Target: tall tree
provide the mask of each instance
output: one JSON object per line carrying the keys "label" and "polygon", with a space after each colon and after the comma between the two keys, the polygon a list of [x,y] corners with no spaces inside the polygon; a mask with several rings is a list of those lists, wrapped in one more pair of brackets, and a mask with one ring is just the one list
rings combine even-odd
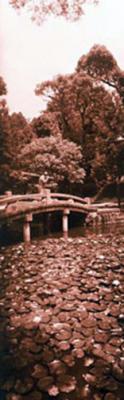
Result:
{"label": "tall tree", "polygon": [[7,94],[7,90],[6,85],[3,78],[1,76],[0,78],[0,192],[1,192],[5,189],[3,189],[5,186],[4,182],[7,180],[8,176],[8,172],[7,155],[7,143],[6,141],[7,133],[9,129],[9,116],[8,109],[5,98],[3,96]]}
{"label": "tall tree", "polygon": [[[73,74],[64,76],[58,76],[51,81],[47,81],[37,85],[36,90],[37,95],[45,96],[48,101],[46,115],[48,114],[52,116],[51,121],[54,121],[54,126],[58,126],[63,137],[74,141],[82,146],[83,159],[84,165],[88,175],[91,174],[97,182],[98,186],[106,181],[109,174],[113,177],[114,169],[110,172],[110,167],[112,164],[108,155],[108,149],[112,142],[116,144],[116,139],[119,135],[123,135],[124,129],[124,109],[122,103],[122,99],[117,90],[115,90],[115,75],[112,71],[119,71],[118,65],[111,54],[109,58],[107,53],[109,60],[109,62],[102,65],[102,61],[98,60],[98,66],[96,71],[96,61],[94,59],[95,67],[91,69],[80,67],[80,61],[78,68]],[[114,87],[114,92],[107,88],[111,86]],[[115,161],[113,157],[113,166]],[[113,81],[111,80],[114,75]]]}
{"label": "tall tree", "polygon": [[14,172],[18,167],[18,159],[17,157],[23,147],[33,139],[35,135],[33,133],[31,127],[21,113],[14,113],[10,116],[6,101],[3,97],[7,92],[6,86],[2,78],[0,78],[0,91],[1,95],[0,108],[0,193],[10,188],[13,189],[13,185],[15,184],[15,179],[11,178],[14,176]]}
{"label": "tall tree", "polygon": [[95,45],[94,45],[88,53],[87,55],[83,55],[80,59],[77,66],[77,71],[79,72],[84,71],[98,82],[100,82],[117,92],[122,100],[123,104],[124,102],[124,71],[120,69],[115,59],[111,53],[105,46]]}
{"label": "tall tree", "polygon": [[47,16],[53,15],[57,17],[63,16],[64,18],[68,20],[75,21],[79,19],[84,13],[84,5],[87,3],[92,3],[96,4],[100,1],[98,0],[34,0],[9,0],[11,5],[17,9],[19,9],[24,7],[31,13],[32,17],[32,19],[39,23],[39,24],[45,20]]}
{"label": "tall tree", "polygon": [[[10,119],[11,133],[12,131],[11,138],[11,148],[10,148],[13,158],[14,156],[15,149],[16,149],[16,153],[18,154],[24,146],[30,142],[35,136],[35,134],[33,133],[31,125],[28,122],[21,112],[17,113],[16,114],[15,112],[10,115]],[[12,147],[13,145],[13,149]]]}
{"label": "tall tree", "polygon": [[7,133],[7,142],[8,154],[9,174],[9,179],[13,190],[14,189],[15,190],[18,185],[18,180],[16,183],[16,171],[17,171],[19,167],[18,162],[18,157],[21,152],[22,149],[35,138],[35,134],[34,134],[31,126],[27,121],[21,112],[17,113],[13,113],[12,115],[9,115],[9,129]]}
{"label": "tall tree", "polygon": [[120,69],[114,57],[111,52],[107,50],[105,46],[95,45],[91,49],[87,55],[83,55],[80,59],[77,66],[77,72],[85,72],[94,79],[94,80],[98,85],[101,84],[110,92],[111,91],[114,104],[113,111],[111,108],[111,124],[110,121],[110,107],[104,101],[104,109],[107,105],[107,112],[105,116],[105,119],[109,125],[109,135],[103,140],[100,134],[99,139],[99,146],[97,145],[97,156],[94,160],[92,166],[92,173],[97,180],[98,185],[104,182],[108,179],[116,179],[119,174],[122,175],[124,174],[124,143],[122,142],[119,147],[117,143],[117,138],[124,135],[124,71]]}

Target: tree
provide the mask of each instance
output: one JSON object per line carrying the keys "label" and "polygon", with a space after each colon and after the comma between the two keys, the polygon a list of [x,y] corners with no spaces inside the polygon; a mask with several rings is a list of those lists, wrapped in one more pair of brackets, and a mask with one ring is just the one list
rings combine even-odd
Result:
{"label": "tree", "polygon": [[110,128],[108,137],[103,141],[99,136],[99,146],[101,141],[101,147],[102,151],[97,151],[97,156],[94,160],[92,167],[92,173],[96,180],[97,178],[97,184],[105,183],[107,179],[116,179],[118,174],[118,163],[122,165],[122,159],[124,159],[124,153],[123,149],[118,154],[117,137],[123,136],[124,130],[124,71],[121,70],[118,65],[112,54],[107,50],[105,46],[94,45],[91,49],[87,55],[83,55],[80,59],[77,66],[77,72],[85,72],[91,76],[97,84],[97,85],[102,84],[104,88],[108,89],[112,96],[114,105],[113,112],[111,108],[111,124],[110,121],[110,108],[104,101],[104,109],[106,104],[108,111],[105,117]]}
{"label": "tree", "polygon": [[7,133],[7,137],[6,139],[7,143],[8,155],[9,175],[9,181],[11,185],[12,190],[14,189],[18,190],[18,180],[16,180],[16,171],[17,171],[19,167],[18,162],[18,157],[22,149],[35,138],[35,134],[34,134],[30,124],[27,121],[21,112],[17,113],[13,113],[12,115],[9,115],[9,129]]}
{"label": "tree", "polygon": [[7,133],[9,128],[8,109],[5,98],[3,96],[7,94],[7,90],[6,85],[3,78],[1,76],[0,78],[0,97],[1,95],[0,104],[0,192],[2,192],[3,191],[5,187],[5,183],[8,177],[8,173],[7,154],[7,145],[6,141]]}
{"label": "tree", "polygon": [[[67,186],[70,183],[82,183],[84,179],[85,174],[84,169],[81,168],[82,155],[79,146],[78,146],[72,142],[65,139],[62,139],[61,135],[55,136],[57,137],[52,136],[45,138],[39,138],[34,140],[23,149],[19,158],[20,160],[20,169],[24,171],[34,173],[39,175],[39,176],[47,172],[49,179],[48,183],[50,188],[57,187],[62,183]],[[19,179],[21,175],[19,172]],[[27,179],[28,181],[28,174]]]}
{"label": "tree", "polygon": [[[117,135],[122,135],[124,128],[124,112],[121,101],[118,95],[107,90],[107,88],[94,78],[87,74],[85,71],[80,70],[70,75],[57,77],[52,81],[47,81],[37,85],[35,94],[45,96],[48,101],[47,108],[45,115],[49,115],[51,122],[51,130],[53,125],[58,127],[63,137],[74,141],[82,146],[83,161],[83,165],[87,173],[87,176],[92,175],[98,186],[107,180],[109,164],[107,168],[106,159],[108,150],[109,142],[114,141]],[[53,127],[54,134],[56,132]]]}
{"label": "tree", "polygon": [[31,127],[34,133],[37,137],[48,137],[51,135],[56,135],[60,133],[59,123],[58,118],[58,113],[57,115],[56,111],[52,112],[45,110],[39,117],[33,118],[32,122],[31,123]]}
{"label": "tree", "polygon": [[2,77],[0,75],[0,96],[6,95],[7,94],[7,90],[6,85]]}
{"label": "tree", "polygon": [[[18,169],[18,155],[23,147],[33,139],[34,137],[31,127],[21,113],[14,113],[10,116],[6,101],[3,97],[0,102],[0,192],[4,193],[3,192],[9,188],[13,189],[15,184],[14,171]],[[0,83],[1,96],[6,93],[6,86],[1,78]]]}
{"label": "tree", "polygon": [[21,112],[17,113],[16,114],[15,112],[10,115],[10,119],[11,133],[12,131],[11,138],[11,143],[10,148],[12,156],[13,158],[14,156],[15,150],[16,148],[16,152],[17,156],[18,154],[24,146],[33,140],[34,137],[35,139],[35,134],[34,134],[31,126]]}
{"label": "tree", "polygon": [[83,145],[88,131],[90,134],[95,131],[95,133],[104,131],[106,134],[115,127],[115,117],[117,116],[117,112],[119,101],[117,101],[117,96],[114,95],[95,79],[87,74],[85,71],[74,72],[74,74],[56,77],[53,81],[47,81],[37,85],[35,93],[38,95],[44,96],[48,99],[47,107],[47,111],[45,112],[45,116],[49,115],[49,118],[57,122],[60,130],[64,137],[67,135],[71,139]]}
{"label": "tree", "polygon": [[68,20],[75,21],[79,19],[84,13],[84,5],[88,3],[92,3],[96,4],[100,1],[98,0],[34,0],[9,0],[10,4],[16,9],[20,9],[25,7],[31,14],[32,15],[32,19],[36,21],[38,24],[42,23],[45,19],[47,17],[51,15],[53,15],[57,17],[61,17],[62,16],[66,19]]}
{"label": "tree", "polygon": [[47,81],[37,85],[35,93],[38,95],[45,96],[48,102],[47,105],[47,112],[53,116],[52,121],[54,117],[54,124],[58,125],[59,129],[63,136],[75,141],[79,144],[82,144],[83,129],[84,125],[82,122],[82,107],[85,112],[85,117],[88,104],[89,106],[89,101],[93,87],[93,81],[87,74],[83,73],[75,73],[68,75],[62,76],[58,76],[51,81]]}
{"label": "tree", "polygon": [[110,51],[108,51],[106,47],[98,45],[94,45],[91,49],[87,55],[83,55],[80,59],[77,65],[77,71],[79,72],[84,71],[98,82],[100,82],[112,89],[116,91],[119,95],[123,103],[124,103],[124,71],[121,70],[118,65],[116,61]]}

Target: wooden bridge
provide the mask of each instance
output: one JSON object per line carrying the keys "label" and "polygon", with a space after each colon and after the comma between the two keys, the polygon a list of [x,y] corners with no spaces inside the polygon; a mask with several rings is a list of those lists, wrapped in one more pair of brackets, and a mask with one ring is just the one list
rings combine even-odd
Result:
{"label": "wooden bridge", "polygon": [[62,229],[64,233],[68,233],[68,217],[71,212],[75,212],[85,214],[85,215],[93,210],[93,206],[87,203],[88,201],[80,197],[75,196],[66,194],[58,193],[52,193],[47,189],[40,193],[20,195],[13,195],[8,191],[6,195],[0,196],[0,224],[4,225],[9,222],[10,223],[16,220],[21,220],[23,223],[23,238],[25,242],[29,242],[31,235],[31,228],[30,224],[33,220],[33,216],[37,214],[45,213],[49,213],[58,211],[62,211]]}
{"label": "wooden bridge", "polygon": [[68,220],[69,214],[74,212],[83,214],[87,216],[88,214],[93,216],[95,222],[96,221],[100,220],[102,213],[102,218],[106,219],[106,215],[112,215],[113,212],[119,212],[117,205],[112,203],[96,204],[92,204],[86,199],[81,197],[75,196],[69,194],[57,193],[51,193],[49,189],[44,189],[42,192],[33,194],[18,195],[14,195],[13,196],[11,192],[7,192],[4,196],[0,196],[0,226],[5,225],[12,222],[16,220],[22,221],[23,227],[23,238],[25,242],[30,242],[31,236],[31,224],[34,215],[49,213],[60,211],[62,215],[62,229],[65,236],[68,232]]}

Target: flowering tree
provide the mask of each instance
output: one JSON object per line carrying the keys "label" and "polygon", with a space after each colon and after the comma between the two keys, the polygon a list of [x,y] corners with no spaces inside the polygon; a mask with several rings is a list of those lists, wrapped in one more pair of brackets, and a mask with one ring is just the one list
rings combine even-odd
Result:
{"label": "flowering tree", "polygon": [[[85,170],[81,167],[82,161],[82,155],[79,146],[72,142],[66,139],[62,139],[61,134],[55,137],[53,136],[45,138],[38,138],[34,140],[29,144],[24,147],[19,158],[20,160],[20,168],[28,172],[34,173],[39,175],[39,176],[47,172],[48,180],[48,184],[50,188],[56,188],[60,183],[64,183],[66,185],[72,183],[83,183],[85,175]],[[21,177],[20,172],[18,174],[19,178]],[[28,174],[27,177],[28,180]]]}
{"label": "flowering tree", "polygon": [[87,3],[92,3],[96,4],[100,1],[98,0],[9,0],[11,5],[17,9],[20,9],[24,7],[31,13],[32,17],[32,19],[36,21],[38,23],[40,23],[44,21],[47,16],[53,15],[57,17],[63,16],[64,18],[68,20],[75,21],[79,19],[82,15],[84,12],[84,5]]}

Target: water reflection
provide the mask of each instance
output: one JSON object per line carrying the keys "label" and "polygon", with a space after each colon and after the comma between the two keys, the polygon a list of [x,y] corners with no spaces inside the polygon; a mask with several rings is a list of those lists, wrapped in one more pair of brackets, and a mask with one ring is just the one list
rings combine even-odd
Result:
{"label": "water reflection", "polygon": [[[69,237],[87,236],[88,234],[95,235],[93,234],[100,235],[98,234],[118,233],[123,234],[124,232],[124,224],[120,222],[112,223],[108,223],[94,224],[90,226],[85,226],[84,224],[80,224],[80,221],[78,221],[78,226],[73,227],[69,228],[69,231],[67,232],[62,233],[61,226],[57,229],[57,224],[55,227],[53,226],[52,230],[49,229],[45,232],[43,232],[43,228],[42,224],[36,222],[32,224],[31,229],[31,240],[37,240],[54,237],[55,238],[61,238],[62,236],[66,239]],[[14,223],[0,229],[0,245],[10,245],[16,243],[23,242],[22,225],[17,223]]]}

